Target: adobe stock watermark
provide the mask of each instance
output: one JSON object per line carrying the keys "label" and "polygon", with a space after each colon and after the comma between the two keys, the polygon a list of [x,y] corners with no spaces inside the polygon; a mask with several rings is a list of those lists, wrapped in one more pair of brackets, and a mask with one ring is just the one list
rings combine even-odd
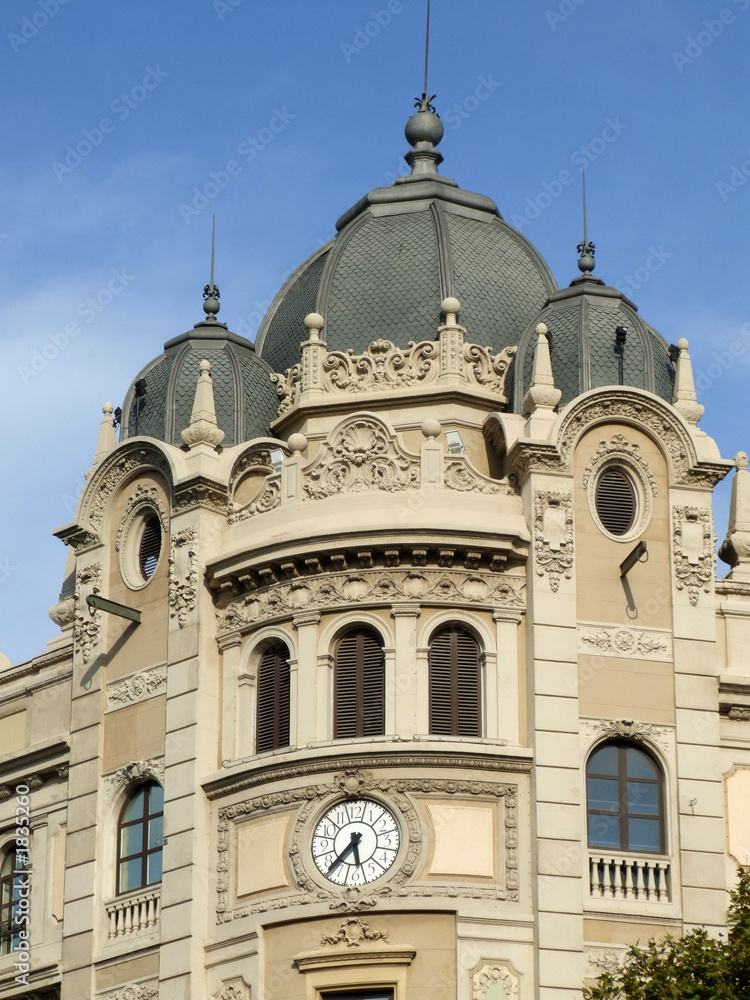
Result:
{"label": "adobe stock watermark", "polygon": [[[193,217],[197,216],[225,189],[243,172],[243,163],[236,159],[231,159],[221,169],[209,172],[209,179],[201,188],[195,187],[192,192],[194,198],[188,203],[182,202],[177,206],[185,224],[189,224]],[[274,142],[275,138],[288,127],[289,123],[296,119],[296,114],[290,113],[285,105],[282,109],[274,108],[268,124],[259,130],[258,134],[250,135],[238,144],[236,153],[248,164],[252,164],[263,151]]]}
{"label": "adobe stock watermark", "polygon": [[[339,47],[347,63],[351,63],[353,58],[360,55],[392,22],[394,17],[405,11],[404,3],[400,0],[389,0],[384,8],[370,10],[371,19],[355,29],[351,42],[341,42]],[[410,4],[414,0],[409,0]]]}
{"label": "adobe stock watermark", "polygon": [[730,197],[738,192],[747,182],[750,177],[750,147],[746,152],[748,158],[742,161],[739,165],[731,163],[729,176],[727,181],[721,180],[716,182],[717,191],[724,202],[728,201]]}
{"label": "adobe stock watermark", "polygon": [[[560,171],[556,177],[543,183],[537,194],[526,199],[523,213],[514,213],[509,220],[510,224],[520,230],[534,221],[562,195],[564,189],[578,180],[577,173],[565,169]],[[585,168],[600,158],[629,126],[620,120],[620,115],[605,118],[604,128],[585,145],[581,146],[570,154],[569,161],[573,167]]]}
{"label": "adobe stock watermark", "polygon": [[0,561],[0,585],[6,583],[18,569],[18,566],[12,565],[9,558],[6,558]]}
{"label": "adobe stock watermark", "polygon": [[618,281],[614,283],[614,287],[628,297],[632,298],[633,294],[650,281],[653,274],[661,270],[667,260],[673,257],[673,253],[666,251],[663,246],[656,247],[652,245],[649,249],[649,253],[643,265],[636,268]]}
{"label": "adobe stock watermark", "polygon": [[463,121],[467,120],[500,88],[501,84],[493,79],[491,73],[477,78],[477,84],[473,91],[466,96],[462,101],[456,102],[446,109],[443,115],[444,122],[454,130],[461,127]]}
{"label": "adobe stock watermark", "polygon": [[[681,73],[698,58],[724,33],[726,27],[734,23],[737,19],[736,12],[729,7],[724,7],[715,18],[703,20],[701,29],[694,34],[686,38],[684,51],[674,51],[672,57],[677,69]],[[735,7],[741,12],[746,11],[750,5],[750,0],[732,0]]]}
{"label": "adobe stock watermark", "polygon": [[[105,137],[114,133],[118,123],[107,117],[102,117],[94,128],[82,130],[80,139],[73,145],[66,146],[63,159],[53,161],[51,167],[60,183],[71,173],[104,142]],[[147,67],[141,82],[133,86],[128,92],[120,94],[110,105],[110,111],[120,121],[125,121],[146,99],[155,90],[171,75],[157,66]]]}
{"label": "adobe stock watermark", "polygon": [[703,368],[693,367],[695,387],[698,394],[704,393],[709,389],[728,371],[734,366],[738,359],[747,355],[750,348],[750,321],[742,326],[740,331],[742,339],[735,339],[727,347],[725,351],[714,351],[712,355],[713,360]]}
{"label": "adobe stock watermark", "polygon": [[29,786],[20,783],[16,788],[15,830],[15,866],[12,876],[12,895],[13,903],[11,911],[11,951],[14,957],[15,982],[29,987],[30,959],[30,912],[32,868],[30,850],[30,809]]}
{"label": "adobe stock watermark", "polygon": [[558,26],[566,22],[587,0],[561,0],[556,10],[548,9],[546,12],[546,17],[549,24],[553,31],[556,31]]}
{"label": "adobe stock watermark", "polygon": [[231,13],[243,4],[245,0],[213,0],[212,6],[220,20],[223,21],[227,13]]}
{"label": "adobe stock watermark", "polygon": [[37,0],[37,10],[22,19],[19,32],[9,32],[7,37],[13,51],[17,53],[32,41],[69,2],[69,0]]}
{"label": "adobe stock watermark", "polygon": [[[48,334],[46,342],[32,351],[28,365],[20,364],[16,368],[24,384],[37,377],[82,333],[82,325],[76,320],[71,320],[57,331]],[[90,323],[136,278],[124,269],[110,271],[112,276],[108,282],[94,294],[79,303],[74,313],[86,324]]]}

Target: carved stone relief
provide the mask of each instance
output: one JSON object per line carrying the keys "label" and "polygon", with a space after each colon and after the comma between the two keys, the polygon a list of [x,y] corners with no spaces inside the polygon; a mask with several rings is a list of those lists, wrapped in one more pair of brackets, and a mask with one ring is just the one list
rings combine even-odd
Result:
{"label": "carved stone relief", "polygon": [[587,488],[592,477],[601,465],[613,456],[620,457],[626,456],[640,469],[648,484],[651,493],[654,497],[658,495],[658,487],[649,467],[642,455],[638,444],[629,442],[623,434],[614,434],[609,442],[605,439],[601,440],[598,448],[586,469],[583,476],[583,487]]}
{"label": "carved stone relief", "polygon": [[121,681],[108,684],[106,688],[106,711],[110,711],[143,701],[147,699],[166,692],[167,670],[164,664],[135,674]]}
{"label": "carved stone relief", "polygon": [[171,472],[167,459],[158,449],[145,447],[141,445],[123,454],[120,450],[111,458],[104,459],[92,479],[90,503],[87,510],[88,520],[94,528],[99,528],[111,497],[126,477],[133,471],[150,467],[159,470],[170,482]]}
{"label": "carved stone relief", "polygon": [[328,946],[333,947],[343,943],[349,948],[358,947],[364,942],[379,940],[387,942],[389,938],[389,931],[373,930],[368,923],[356,918],[352,918],[343,922],[336,934],[324,936],[321,940],[321,948]]}
{"label": "carved stone relief", "polygon": [[137,486],[135,493],[129,497],[117,532],[115,543],[115,548],[118,552],[126,541],[128,531],[133,522],[134,517],[141,508],[153,509],[158,515],[162,526],[162,530],[166,531],[168,522],[167,511],[162,503],[159,490],[155,487],[142,483]]}
{"label": "carved stone relief", "polygon": [[274,617],[283,617],[307,609],[350,607],[354,604],[379,603],[405,600],[438,603],[486,604],[495,606],[525,607],[523,580],[505,575],[496,578],[448,569],[397,571],[374,568],[344,573],[330,573],[308,578],[303,577],[284,583],[276,583],[245,598],[233,602],[216,612],[219,634],[245,629]]}
{"label": "carved stone relief", "polygon": [[439,374],[438,355],[438,345],[435,341],[411,342],[408,349],[402,350],[388,340],[380,339],[371,343],[363,354],[355,355],[353,351],[327,353],[323,363],[324,387],[327,392],[342,392],[352,394],[370,391],[388,391],[396,388],[427,384],[436,380]]}
{"label": "carved stone relief", "polygon": [[714,577],[715,565],[711,514],[708,509],[686,506],[673,506],[673,540],[676,586],[678,590],[687,589],[691,606],[697,606],[701,589],[707,594],[711,594],[711,584]]}
{"label": "carved stone relief", "polygon": [[[501,899],[517,901],[519,897],[518,850],[517,785],[483,781],[413,778],[393,779],[377,777],[370,773],[350,771],[335,777],[332,782],[266,794],[219,809],[218,843],[217,924],[225,923],[255,913],[326,901],[332,910],[351,911],[370,909],[395,894],[402,897],[440,897]],[[310,816],[320,809],[322,800],[343,794],[365,794],[369,792],[383,795],[401,818],[406,850],[393,876],[382,883],[359,888],[351,886],[339,892],[319,885],[310,875],[303,859],[311,833],[309,822]],[[422,851],[423,835],[417,812],[408,793],[474,795],[503,799],[505,819],[504,842],[504,884],[493,887],[453,884],[446,886],[438,883],[420,884],[413,880]],[[230,824],[239,819],[274,807],[300,806],[289,845],[289,858],[298,893],[233,907],[229,903],[230,871]]]}
{"label": "carved stone relief", "polygon": [[465,492],[477,492],[485,494],[510,494],[514,492],[511,486],[506,482],[499,482],[483,475],[473,468],[465,456],[447,456],[444,461],[444,483],[447,488]]}
{"label": "carved stone relief", "polygon": [[159,990],[158,979],[153,979],[137,984],[134,983],[112,990],[95,994],[95,1000],[158,1000]]}
{"label": "carved stone relief", "polygon": [[121,767],[111,774],[105,776],[103,780],[107,798],[110,800],[119,787],[136,783],[151,778],[156,780],[163,785],[165,769],[165,762],[163,757],[155,757],[140,761],[133,761]]}
{"label": "carved stone relief", "polygon": [[673,727],[662,726],[631,720],[598,720],[582,719],[581,724],[581,731],[586,749],[599,739],[603,737],[612,739],[625,738],[640,742],[650,743],[658,747],[667,754],[671,754],[675,744],[675,732]]}
{"label": "carved stone relief", "polygon": [[623,656],[662,661],[670,661],[672,657],[672,641],[670,632],[626,627],[618,625],[592,624],[578,623],[578,651],[582,653],[619,657]]}
{"label": "carved stone relief", "polygon": [[548,574],[552,591],[557,593],[561,576],[570,579],[572,575],[574,542],[573,527],[572,496],[554,492],[538,491],[535,494],[535,510],[534,523],[536,566],[537,575],[542,576]]}
{"label": "carved stone relief", "polygon": [[262,486],[257,496],[253,501],[238,509],[230,508],[229,513],[229,519],[231,523],[243,521],[271,510],[280,505],[281,501],[280,475],[273,475],[268,477]]}
{"label": "carved stone relief", "polygon": [[584,954],[586,962],[585,978],[590,979],[598,978],[605,972],[616,974],[621,968],[627,953],[626,947],[584,945]]}
{"label": "carved stone relief", "polygon": [[472,974],[471,980],[472,992],[472,1000],[485,1000],[495,983],[504,990],[507,1000],[520,1000],[520,994],[519,990],[520,980],[508,963],[493,963],[484,964]]}
{"label": "carved stone relief", "polygon": [[169,562],[169,594],[170,616],[177,617],[180,628],[184,627],[188,614],[195,609],[197,597],[198,571],[197,542],[199,530],[194,526],[190,526],[172,535]]}
{"label": "carved stone relief", "polygon": [[94,647],[98,645],[101,622],[101,614],[98,610],[90,609],[86,603],[86,598],[89,594],[97,596],[100,592],[100,587],[102,576],[102,563],[97,563],[78,571],[75,597],[75,610],[73,628],[74,640],[80,652],[84,663],[88,663]]}
{"label": "carved stone relief", "polygon": [[378,418],[356,414],[340,424],[322,448],[318,457],[304,473],[303,499],[320,499],[343,492],[362,492],[374,490],[393,492],[420,487],[420,459],[418,455],[409,453],[400,446],[395,435]]}
{"label": "carved stone relief", "polygon": [[468,381],[480,387],[505,395],[505,380],[510,363],[517,353],[517,346],[509,347],[494,355],[491,347],[483,347],[473,344],[465,344],[463,352],[464,368],[464,374]]}
{"label": "carved stone relief", "polygon": [[251,996],[251,987],[245,982],[244,978],[238,977],[224,982],[219,992],[215,994],[213,1000],[250,1000]]}

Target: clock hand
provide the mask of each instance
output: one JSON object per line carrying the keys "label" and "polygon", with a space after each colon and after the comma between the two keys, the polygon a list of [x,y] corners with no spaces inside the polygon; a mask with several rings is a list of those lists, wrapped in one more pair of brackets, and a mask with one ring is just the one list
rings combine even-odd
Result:
{"label": "clock hand", "polygon": [[357,834],[359,839],[355,842],[353,842],[353,850],[356,867],[360,867],[361,863],[358,846],[361,839],[361,834]]}
{"label": "clock hand", "polygon": [[351,842],[332,863],[328,870],[327,875],[330,875],[344,860],[352,851],[356,851],[358,857],[358,846],[362,838],[362,834],[353,832],[351,834]]}

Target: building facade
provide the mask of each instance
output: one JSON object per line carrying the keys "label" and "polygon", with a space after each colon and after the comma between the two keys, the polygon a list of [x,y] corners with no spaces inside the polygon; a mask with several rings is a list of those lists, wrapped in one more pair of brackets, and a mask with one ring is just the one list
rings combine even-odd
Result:
{"label": "building facade", "polygon": [[[62,594],[50,613],[61,632],[39,655],[0,674],[0,997],[118,1000],[556,1000],[581,998],[583,985],[620,960],[628,944],[705,925],[720,933],[738,866],[750,861],[750,491],[747,455],[728,462],[702,430],[686,340],[671,349],[625,296],[594,276],[593,246],[580,244],[579,277],[561,289],[533,245],[504,222],[491,198],[465,191],[439,173],[441,123],[426,98],[407,126],[409,175],[367,195],[339,220],[337,237],[302,264],[281,289],[252,345],[219,322],[219,289],[206,285],[203,319],[139,373],[124,399],[117,441],[112,405],[105,405],[94,458],[74,521],[56,532],[70,552]],[[711,490],[734,468],[730,521],[721,553],[731,571],[717,579]]]}

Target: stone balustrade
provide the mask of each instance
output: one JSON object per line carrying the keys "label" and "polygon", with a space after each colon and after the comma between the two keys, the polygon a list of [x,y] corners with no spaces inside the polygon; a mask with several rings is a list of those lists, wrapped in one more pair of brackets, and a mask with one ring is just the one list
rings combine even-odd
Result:
{"label": "stone balustrade", "polygon": [[152,930],[159,926],[161,885],[157,885],[134,895],[119,897],[106,905],[109,926],[108,939],[112,941]]}
{"label": "stone balustrade", "polygon": [[669,859],[662,857],[643,857],[607,854],[600,851],[589,855],[590,894],[593,899],[631,900],[645,902],[669,903],[671,899],[671,868]]}

